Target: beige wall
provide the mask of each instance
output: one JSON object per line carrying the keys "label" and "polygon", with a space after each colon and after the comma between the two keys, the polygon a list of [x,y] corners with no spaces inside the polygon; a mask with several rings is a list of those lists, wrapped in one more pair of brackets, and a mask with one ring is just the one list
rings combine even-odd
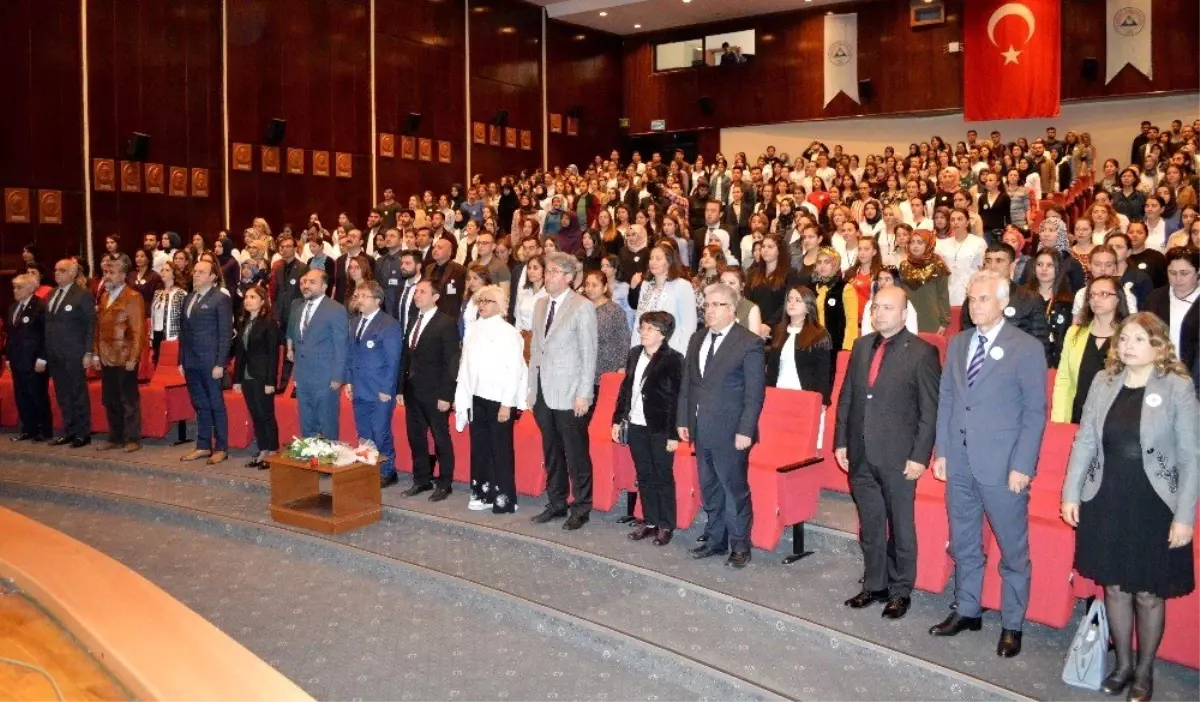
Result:
{"label": "beige wall", "polygon": [[1173,118],[1189,122],[1200,116],[1199,93],[1112,100],[1063,103],[1061,114],[1057,118],[990,122],[964,122],[961,112],[929,117],[895,117],[861,118],[787,123],[721,130],[721,151],[731,160],[734,153],[745,151],[751,161],[770,144],[794,158],[816,138],[831,148],[836,144],[842,144],[847,154],[880,154],[886,145],[894,146],[898,154],[905,154],[910,143],[925,141],[935,134],[952,144],[964,139],[967,129],[975,129],[985,138],[994,129],[998,129],[1007,142],[1022,136],[1031,139],[1043,135],[1047,126],[1056,126],[1060,140],[1070,130],[1090,133],[1100,159],[1116,156],[1124,166],[1128,160],[1131,141],[1138,132],[1141,120],[1147,119],[1166,129]]}

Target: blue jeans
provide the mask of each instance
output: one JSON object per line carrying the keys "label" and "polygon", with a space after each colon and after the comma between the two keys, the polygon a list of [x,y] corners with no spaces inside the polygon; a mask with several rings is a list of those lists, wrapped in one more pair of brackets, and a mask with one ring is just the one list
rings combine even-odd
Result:
{"label": "blue jeans", "polygon": [[221,380],[212,378],[212,367],[204,368],[185,368],[184,373],[189,395],[196,414],[197,428],[196,448],[200,450],[226,451],[228,447],[228,425],[226,409],[222,393]]}
{"label": "blue jeans", "polygon": [[393,401],[380,401],[378,396],[361,398],[356,397],[352,404],[353,413],[358,437],[371,440],[379,450],[380,458],[380,476],[387,479],[396,473],[394,462],[394,440],[391,421],[395,405]]}
{"label": "blue jeans", "polygon": [[297,395],[301,432],[304,437],[314,437],[319,434],[329,441],[336,441],[339,437],[339,406],[338,393],[330,389],[327,384],[314,387],[297,386]]}

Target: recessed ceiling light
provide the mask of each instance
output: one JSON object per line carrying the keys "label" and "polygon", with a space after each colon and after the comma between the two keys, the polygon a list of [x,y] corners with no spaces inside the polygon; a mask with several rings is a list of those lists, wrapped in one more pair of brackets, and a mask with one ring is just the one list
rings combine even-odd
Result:
{"label": "recessed ceiling light", "polygon": [[608,15],[608,13],[604,11],[601,11],[599,14],[600,17],[607,17]]}
{"label": "recessed ceiling light", "polygon": [[634,27],[635,29],[639,29],[643,26],[640,24],[635,24]]}
{"label": "recessed ceiling light", "polygon": [[516,31],[515,27],[509,26],[504,26],[499,29],[500,34],[514,34]]}
{"label": "recessed ceiling light", "polygon": [[583,34],[577,34],[572,38],[577,41],[581,41],[585,39],[587,37]]}

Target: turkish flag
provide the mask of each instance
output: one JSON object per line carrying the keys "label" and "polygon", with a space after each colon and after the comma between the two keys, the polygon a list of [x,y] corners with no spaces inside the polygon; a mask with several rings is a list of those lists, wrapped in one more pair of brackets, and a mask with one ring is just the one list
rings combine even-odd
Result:
{"label": "turkish flag", "polygon": [[964,3],[964,119],[971,121],[1058,116],[1060,109],[1061,65],[1060,0],[1023,0],[1016,2],[1001,0],[971,0]]}

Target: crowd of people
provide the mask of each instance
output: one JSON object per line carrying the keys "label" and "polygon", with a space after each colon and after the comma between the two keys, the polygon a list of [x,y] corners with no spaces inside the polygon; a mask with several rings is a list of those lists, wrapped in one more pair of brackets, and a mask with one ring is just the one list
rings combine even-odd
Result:
{"label": "crowd of people", "polygon": [[[735,569],[749,564],[751,510],[746,468],[767,386],[817,392],[838,415],[832,442],[859,509],[866,570],[863,590],[845,603],[855,609],[884,601],[884,617],[903,618],[909,607],[916,566],[914,484],[928,465],[945,482],[956,573],[954,612],[929,632],[942,637],[981,628],[982,518],[987,516],[1002,553],[1003,621],[998,655],[1017,656],[1029,593],[1028,494],[1047,420],[1081,423],[1063,493],[1063,519],[1079,526],[1078,570],[1105,585],[1119,662],[1106,687],[1149,700],[1152,662],[1163,625],[1162,600],[1194,589],[1191,541],[1200,471],[1195,444],[1200,225],[1197,214],[1198,122],[1161,129],[1144,122],[1126,163],[1099,159],[1087,133],[1004,141],[998,131],[951,145],[939,138],[862,157],[815,141],[794,159],[770,146],[756,160],[716,158],[598,156],[582,170],[574,165],[413,195],[401,204],[390,188],[359,229],[344,212],[331,233],[314,213],[299,231],[255,219],[238,246],[229,237],[148,233],[132,252],[112,234],[94,280],[80,259],[58,260],[46,285],[35,245],[25,247],[27,271],[15,278],[5,346],[20,415],[19,441],[52,439],[47,383],[52,377],[66,431],[50,443],[82,447],[92,441],[85,372],[98,369],[110,431],[100,449],[139,450],[138,360],[173,339],[197,418],[196,446],[180,460],[227,460],[226,388],[243,393],[255,426],[257,468],[280,448],[273,396],[291,387],[305,436],[337,437],[339,393],[351,400],[358,435],[379,447],[381,486],[397,484],[391,412],[402,403],[414,481],[402,494],[440,501],[451,495],[455,458],[450,423],[471,429],[470,510],[516,511],[512,425],[520,412],[531,410],[542,435],[548,504],[532,521],[582,528],[592,508],[588,425],[604,421],[633,454],[644,515],[628,538],[667,546],[675,528],[673,453],[682,441],[695,445],[707,522],[692,556],[722,556]],[[625,372],[613,416],[593,418],[601,374]],[[1081,182],[1091,188],[1092,205],[1076,218],[1051,197]],[[943,365],[925,336],[956,328]],[[850,352],[843,392],[833,398],[834,368],[840,352]],[[1048,409],[1047,369],[1057,369]]]}

